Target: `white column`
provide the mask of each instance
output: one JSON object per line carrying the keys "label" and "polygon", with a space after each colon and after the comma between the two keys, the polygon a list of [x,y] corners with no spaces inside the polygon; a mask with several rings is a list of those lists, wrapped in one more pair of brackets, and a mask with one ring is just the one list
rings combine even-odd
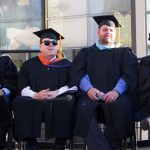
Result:
{"label": "white column", "polygon": [[134,2],[131,0],[132,6],[132,10],[131,8],[133,20],[132,24],[132,28],[133,32],[132,31],[133,48],[135,48],[137,57],[141,57],[146,56],[147,51],[146,48],[146,27],[145,22],[146,24],[145,17],[145,11],[146,7],[145,4],[145,0],[134,0]]}

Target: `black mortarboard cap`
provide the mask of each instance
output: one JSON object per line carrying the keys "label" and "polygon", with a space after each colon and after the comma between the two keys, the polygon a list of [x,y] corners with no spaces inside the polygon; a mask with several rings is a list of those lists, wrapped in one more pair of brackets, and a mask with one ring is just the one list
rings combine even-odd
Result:
{"label": "black mortarboard cap", "polygon": [[46,38],[54,39],[57,40],[64,39],[64,37],[53,29],[51,28],[47,29],[46,29],[34,32],[33,33],[41,39]]}
{"label": "black mortarboard cap", "polygon": [[121,26],[118,21],[115,17],[114,15],[107,15],[103,16],[94,16],[93,18],[95,21],[99,26],[99,27],[103,25],[106,25],[116,27],[121,27]]}
{"label": "black mortarboard cap", "polygon": [[148,39],[150,42],[150,32],[149,35]]}

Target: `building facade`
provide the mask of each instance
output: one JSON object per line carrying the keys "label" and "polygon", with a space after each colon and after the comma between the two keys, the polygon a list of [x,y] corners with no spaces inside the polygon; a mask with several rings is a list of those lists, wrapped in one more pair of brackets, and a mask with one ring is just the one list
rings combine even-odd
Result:
{"label": "building facade", "polygon": [[[94,21],[92,17],[94,16],[114,14],[119,21],[122,26],[120,30],[120,37],[116,37],[122,45],[131,47],[135,53],[138,57],[142,57],[150,54],[150,42],[148,39],[150,31],[150,0],[84,0],[78,0],[74,1],[66,0],[5,0],[0,0],[0,50],[18,50],[18,53],[12,54],[10,53],[17,64],[21,64],[24,60],[35,55],[38,48],[39,43],[39,39],[31,33],[43,28],[53,28],[62,34],[65,38],[63,41],[63,46],[64,52],[69,59],[73,59],[77,51],[84,47],[92,45],[97,39],[97,25]],[[35,53],[19,53],[22,50],[35,50]]]}

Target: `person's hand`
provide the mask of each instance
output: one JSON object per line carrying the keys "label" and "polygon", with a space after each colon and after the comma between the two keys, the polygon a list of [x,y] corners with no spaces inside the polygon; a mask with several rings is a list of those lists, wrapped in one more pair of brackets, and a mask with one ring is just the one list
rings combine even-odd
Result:
{"label": "person's hand", "polygon": [[41,91],[34,94],[33,98],[36,99],[40,100],[47,99],[48,99],[49,95],[49,89],[43,89],[45,90],[41,90]]}
{"label": "person's hand", "polygon": [[92,87],[93,88],[91,88],[87,91],[87,95],[88,95],[90,99],[95,100],[99,100],[100,97],[102,93],[100,93],[102,92],[97,89]]}
{"label": "person's hand", "polygon": [[3,90],[0,90],[0,96],[6,95],[5,94]]}
{"label": "person's hand", "polygon": [[104,103],[108,103],[116,101],[119,96],[119,93],[116,91],[112,91],[114,90],[110,91],[104,95],[103,100],[106,102]]}
{"label": "person's hand", "polygon": [[48,99],[53,99],[57,97],[58,93],[58,91],[56,90],[54,91],[49,91],[48,94]]}

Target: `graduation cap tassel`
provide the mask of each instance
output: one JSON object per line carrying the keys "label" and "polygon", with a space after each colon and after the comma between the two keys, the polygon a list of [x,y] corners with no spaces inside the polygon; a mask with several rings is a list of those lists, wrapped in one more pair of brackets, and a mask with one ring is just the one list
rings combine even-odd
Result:
{"label": "graduation cap tassel", "polygon": [[59,43],[59,47],[58,54],[58,58],[63,58],[62,55],[62,43],[61,36],[60,34]]}
{"label": "graduation cap tassel", "polygon": [[118,27],[118,33],[116,41],[116,47],[120,47],[121,43],[120,45],[120,27]]}

